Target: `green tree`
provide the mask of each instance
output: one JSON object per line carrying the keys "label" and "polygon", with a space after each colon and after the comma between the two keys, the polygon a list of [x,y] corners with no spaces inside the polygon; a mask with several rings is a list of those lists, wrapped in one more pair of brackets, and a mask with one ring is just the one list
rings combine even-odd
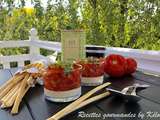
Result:
{"label": "green tree", "polygon": [[[70,28],[71,29],[84,29],[86,33],[87,44],[103,45],[117,47],[124,47],[144,49],[149,49],[160,50],[160,34],[159,30],[160,26],[160,0],[47,0],[47,8],[43,7],[43,0],[31,0],[35,8],[25,8],[25,0],[19,0],[18,7],[17,4],[14,0],[0,0],[0,40],[21,40],[28,39],[29,34],[29,30],[34,27],[38,30],[38,34],[41,40],[45,40],[56,41],[60,41],[60,34],[61,30]],[[19,54],[23,52],[27,52],[26,48],[22,49],[16,49],[12,50],[6,49],[0,49],[0,53],[7,54],[13,53],[14,54]],[[43,53],[47,53],[45,50]]]}

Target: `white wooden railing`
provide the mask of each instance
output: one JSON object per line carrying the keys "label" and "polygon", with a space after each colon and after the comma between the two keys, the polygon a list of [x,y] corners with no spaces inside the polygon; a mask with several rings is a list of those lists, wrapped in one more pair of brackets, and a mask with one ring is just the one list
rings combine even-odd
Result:
{"label": "white wooden railing", "polygon": [[[29,47],[29,54],[16,55],[4,56],[1,55],[0,58],[0,64],[3,64],[3,68],[5,69],[9,69],[10,67],[10,62],[15,62],[15,60],[18,64],[18,67],[20,67],[24,66],[24,61],[26,61],[28,60],[32,62],[41,59],[46,59],[46,57],[40,54],[40,48],[44,48],[45,49],[54,51],[61,52],[61,43],[57,42],[52,42],[39,40],[39,38],[37,35],[37,30],[34,28],[33,27],[30,31],[30,33],[29,40],[9,41],[0,41],[0,48],[6,48],[25,47]],[[138,68],[141,72],[142,71],[153,74],[160,75],[160,51],[154,51],[135,49],[124,48],[110,47],[106,47],[106,50],[97,51],[93,50],[87,50],[87,52],[93,52],[104,53],[107,55],[112,53],[121,54],[127,57],[131,57],[135,58],[138,62]],[[89,46],[94,46],[92,45],[86,45]],[[99,47],[101,46],[97,46],[95,47]]]}

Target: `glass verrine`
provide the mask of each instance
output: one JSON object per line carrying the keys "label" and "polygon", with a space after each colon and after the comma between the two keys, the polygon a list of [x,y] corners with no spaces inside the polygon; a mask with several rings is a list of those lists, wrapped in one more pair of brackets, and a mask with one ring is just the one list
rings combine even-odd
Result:
{"label": "glass verrine", "polygon": [[56,102],[67,102],[72,101],[80,97],[81,93],[81,74],[82,66],[78,64],[70,64],[62,63],[60,64],[56,63],[51,65],[46,69],[46,71],[43,77],[44,81],[44,90],[45,98],[48,100]]}
{"label": "glass verrine", "polygon": [[77,61],[78,64],[82,65],[82,80],[81,78],[82,85],[87,86],[95,86],[99,85],[103,83],[104,67],[103,68],[104,64],[103,66],[104,63],[104,59],[102,58],[98,58],[90,57],[88,58],[87,58],[83,60]]}

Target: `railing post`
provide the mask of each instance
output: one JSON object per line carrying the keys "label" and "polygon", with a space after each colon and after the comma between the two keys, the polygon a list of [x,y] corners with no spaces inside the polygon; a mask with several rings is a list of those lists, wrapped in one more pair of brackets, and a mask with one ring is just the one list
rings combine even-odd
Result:
{"label": "railing post", "polygon": [[34,46],[32,43],[34,43],[34,41],[39,40],[39,37],[37,35],[38,32],[37,31],[35,28],[32,28],[30,31],[30,38],[29,36],[30,44],[30,52],[31,58],[31,62],[34,62],[36,60],[36,56],[39,55],[40,55],[40,51],[39,47]]}

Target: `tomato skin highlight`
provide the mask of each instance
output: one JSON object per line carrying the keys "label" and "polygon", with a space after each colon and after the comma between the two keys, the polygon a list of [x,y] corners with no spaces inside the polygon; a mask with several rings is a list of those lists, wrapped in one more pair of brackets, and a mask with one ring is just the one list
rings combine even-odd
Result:
{"label": "tomato skin highlight", "polygon": [[121,77],[125,75],[126,69],[126,60],[123,56],[116,54],[112,54],[108,55],[105,59],[104,64],[104,69],[105,73],[109,75],[111,77]]}
{"label": "tomato skin highlight", "polygon": [[131,58],[126,58],[127,65],[126,69],[126,73],[127,75],[130,74],[134,73],[136,71],[137,67],[137,63],[135,59]]}

